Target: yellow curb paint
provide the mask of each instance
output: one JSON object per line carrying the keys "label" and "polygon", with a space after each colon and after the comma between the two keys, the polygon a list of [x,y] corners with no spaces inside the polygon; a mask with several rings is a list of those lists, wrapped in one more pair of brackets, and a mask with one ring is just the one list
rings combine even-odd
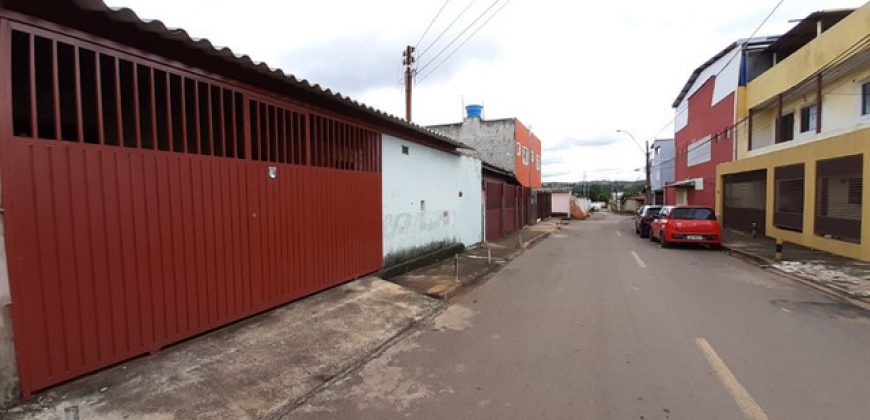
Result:
{"label": "yellow curb paint", "polygon": [[769,418],[744,387],[740,383],[709,343],[703,338],[696,338],[697,345],[720,380],[737,404],[747,419],[756,420],[766,420]]}

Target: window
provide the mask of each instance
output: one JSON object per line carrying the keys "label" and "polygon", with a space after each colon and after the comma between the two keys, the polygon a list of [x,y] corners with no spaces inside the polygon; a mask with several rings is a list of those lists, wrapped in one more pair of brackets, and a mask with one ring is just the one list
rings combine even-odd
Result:
{"label": "window", "polygon": [[34,54],[36,94],[36,105],[37,129],[38,137],[44,139],[56,139],[55,124],[54,103],[55,99],[53,91],[53,69],[54,55],[52,51],[53,41],[36,35],[34,43]]}
{"label": "window", "polygon": [[688,145],[686,154],[687,156],[687,166],[693,166],[708,162],[712,157],[712,152],[711,137],[709,135],[701,139],[693,142]]}
{"label": "window", "polygon": [[76,44],[84,41],[63,41],[64,36],[39,36],[20,30],[11,30],[8,55],[11,97],[11,128],[12,136],[34,139],[106,145],[120,147],[202,155],[296,165],[313,165],[340,170],[380,172],[380,133],[370,128],[340,120],[291,109],[292,105],[255,100],[218,82],[162,66],[156,63],[108,50],[97,51]]}
{"label": "window", "polygon": [[800,129],[801,133],[816,129],[817,110],[816,105],[811,105],[801,109],[801,127]]}
{"label": "window", "polygon": [[675,208],[670,211],[668,216],[670,219],[683,220],[716,220],[713,210],[708,208]]}
{"label": "window", "polygon": [[870,115],[870,81],[862,85],[862,115]]}
{"label": "window", "polygon": [[521,155],[521,145],[518,141],[516,144],[516,152],[515,152],[517,156]]}
{"label": "window", "polygon": [[13,30],[11,40],[12,112],[13,136],[167,151],[210,154],[229,157],[244,158],[242,94],[208,83],[165,71],[116,54],[102,53],[63,41]]}
{"label": "window", "polygon": [[[379,163],[377,159],[377,150],[379,138],[377,133],[366,128],[356,126],[326,117],[313,114],[309,116],[312,130],[310,140],[312,149],[311,154],[313,164],[321,167],[369,172],[380,172]],[[288,131],[292,136],[285,138],[278,137],[278,141],[287,142],[287,149],[295,155],[288,158],[289,163],[301,162],[304,158],[304,145],[305,141],[304,126],[299,130],[295,127]],[[403,144],[402,152],[410,152],[409,146]],[[295,117],[291,117],[287,121],[297,121]]]}
{"label": "window", "polygon": [[779,128],[780,130],[780,135],[779,142],[790,141],[794,139],[794,112],[781,116]]}
{"label": "window", "polygon": [[541,169],[541,164],[540,155],[538,155],[536,161],[536,169],[539,170]]}
{"label": "window", "polygon": [[524,165],[528,165],[529,163],[529,152],[528,148],[523,147],[522,150],[522,162]]}
{"label": "window", "polygon": [[29,87],[31,83],[30,76],[30,36],[25,33],[17,31],[13,31],[12,36],[12,50],[11,54],[12,68],[13,126],[13,132],[14,136],[31,137],[33,134],[31,123],[32,118],[30,105],[32,99]]}

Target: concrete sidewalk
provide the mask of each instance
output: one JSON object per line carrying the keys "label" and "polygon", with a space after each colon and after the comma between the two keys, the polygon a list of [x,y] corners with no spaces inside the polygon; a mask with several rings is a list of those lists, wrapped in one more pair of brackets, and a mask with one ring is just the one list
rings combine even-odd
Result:
{"label": "concrete sidewalk", "polygon": [[750,260],[761,266],[772,269],[796,279],[827,294],[843,299],[866,309],[870,309],[870,263],[844,257],[786,242],[783,247],[783,257],[781,261],[775,261],[775,240],[762,235],[754,237],[742,232],[731,230],[723,230],[724,247],[734,254]]}
{"label": "concrete sidewalk", "polygon": [[[462,253],[441,260],[388,279],[402,286],[438,299],[447,299],[457,294],[465,287],[500,269],[503,265],[520,255],[524,250],[557,231],[565,224],[570,222],[552,218],[505,236],[496,241],[479,244],[468,248]],[[456,269],[458,264],[458,274]]]}
{"label": "concrete sidewalk", "polygon": [[167,348],[153,355],[140,357],[38,394],[31,401],[0,413],[3,419],[62,419],[66,407],[77,407],[81,419],[110,419],[139,418],[162,419],[279,417],[303,403],[311,395],[364,363],[420,324],[438,315],[446,307],[443,303],[380,279],[372,277],[348,283]]}

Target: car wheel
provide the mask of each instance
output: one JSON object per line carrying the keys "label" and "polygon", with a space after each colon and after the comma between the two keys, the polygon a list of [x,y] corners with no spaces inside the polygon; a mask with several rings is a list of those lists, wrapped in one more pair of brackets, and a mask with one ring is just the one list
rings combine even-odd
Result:
{"label": "car wheel", "polygon": [[713,244],[709,246],[711,250],[719,251],[723,249],[721,244]]}
{"label": "car wheel", "polygon": [[663,230],[661,231],[660,232],[660,236],[659,243],[662,249],[663,248],[667,248],[671,245],[670,244],[665,238],[665,234]]}

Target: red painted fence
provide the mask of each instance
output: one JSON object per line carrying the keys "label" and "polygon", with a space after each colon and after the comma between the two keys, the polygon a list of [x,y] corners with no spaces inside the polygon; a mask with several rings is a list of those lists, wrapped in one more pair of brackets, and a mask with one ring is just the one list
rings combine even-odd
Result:
{"label": "red painted fence", "polygon": [[532,193],[530,189],[519,186],[508,185],[500,182],[485,181],[485,201],[486,205],[485,218],[485,241],[497,240],[507,234],[520,229],[532,223],[530,219],[530,208],[532,200]]}
{"label": "red painted fence", "polygon": [[379,269],[381,265],[381,215],[380,135],[376,131],[195,74],[22,25],[3,31],[3,75],[5,108],[0,139],[0,164],[16,348],[23,394],[34,391],[166,345]]}

